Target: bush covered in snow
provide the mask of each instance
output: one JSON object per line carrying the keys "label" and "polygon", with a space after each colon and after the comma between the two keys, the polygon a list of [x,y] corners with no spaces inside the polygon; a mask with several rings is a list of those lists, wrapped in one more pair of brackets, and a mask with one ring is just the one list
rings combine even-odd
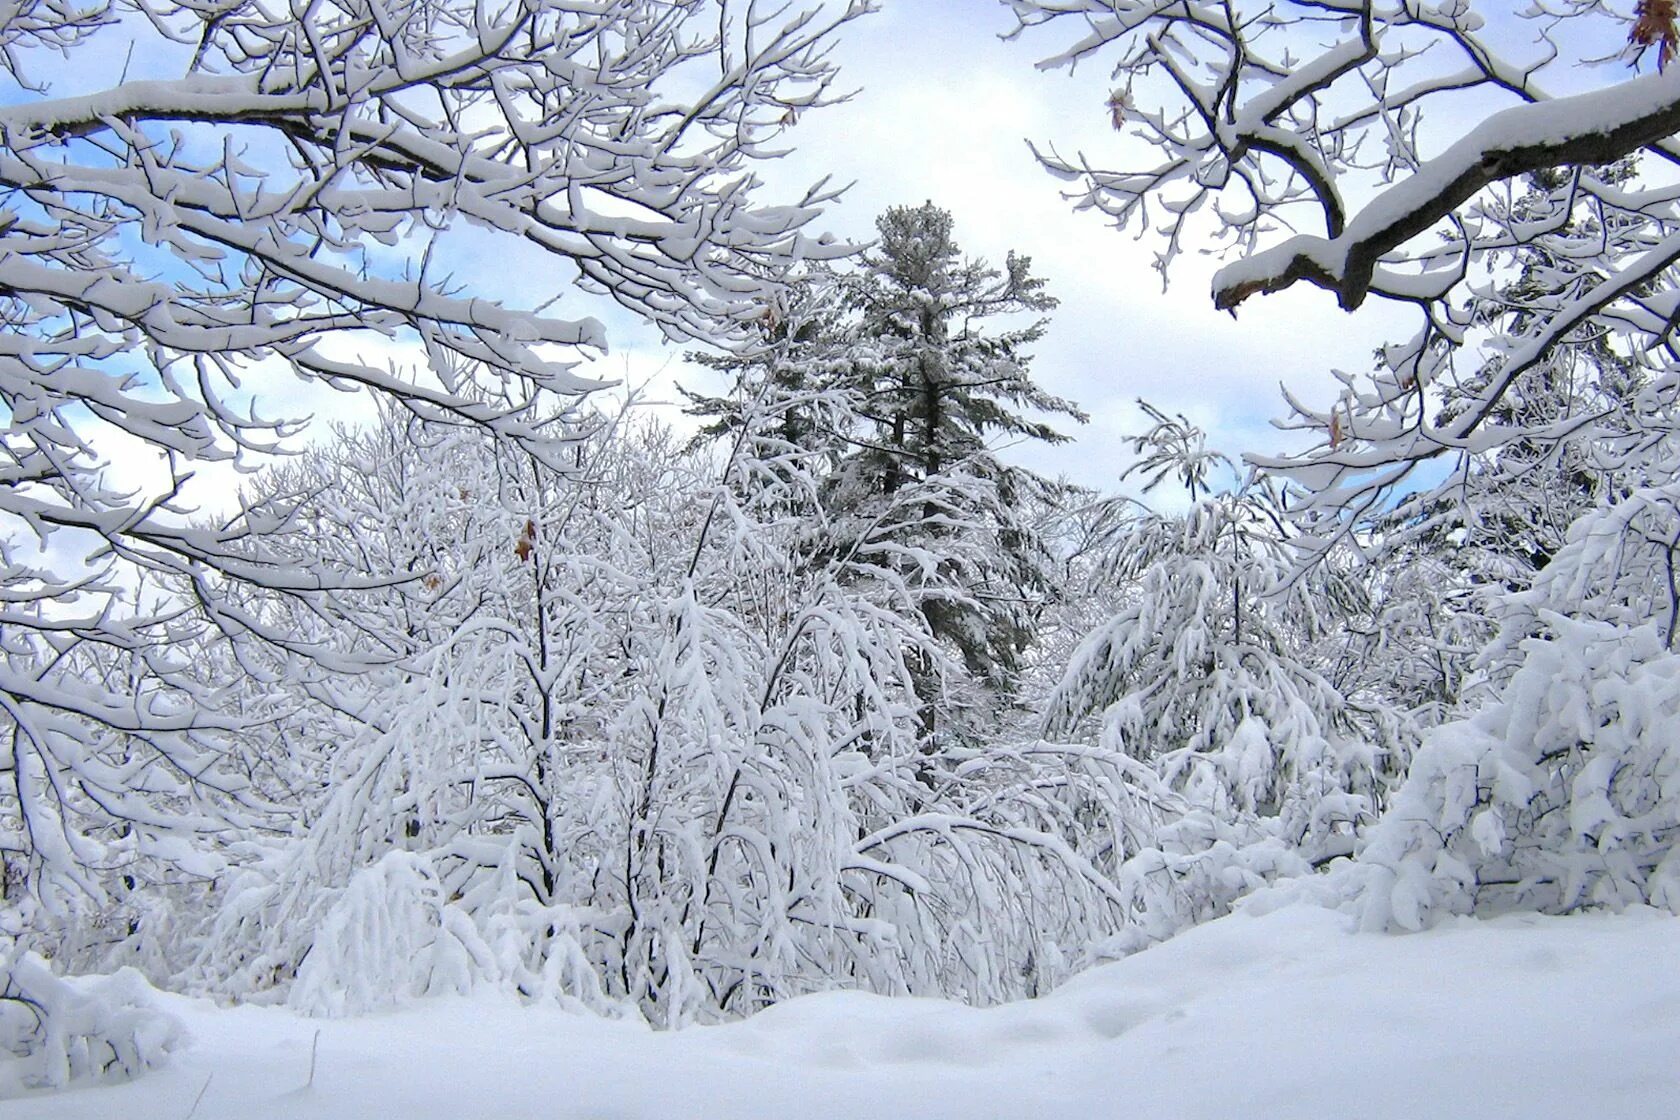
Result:
{"label": "bush covered in snow", "polygon": [[182,1030],[174,1018],[156,1006],[153,989],[137,971],[127,967],[108,976],[58,977],[40,956],[25,952],[9,960],[0,957],[0,1099],[27,1089],[63,1087],[73,1081],[91,1078],[113,1079],[134,1076],[161,1063],[182,1040]]}
{"label": "bush covered in snow", "polygon": [[1622,907],[1643,902],[1680,912],[1680,657],[1667,647],[1655,626],[1626,627],[1547,614],[1542,617],[1551,633],[1522,642],[1524,660],[1499,699],[1470,718],[1437,728],[1414,759],[1409,775],[1363,847],[1363,914],[1368,927],[1417,929],[1441,915],[1520,909],[1559,913],[1590,906]]}

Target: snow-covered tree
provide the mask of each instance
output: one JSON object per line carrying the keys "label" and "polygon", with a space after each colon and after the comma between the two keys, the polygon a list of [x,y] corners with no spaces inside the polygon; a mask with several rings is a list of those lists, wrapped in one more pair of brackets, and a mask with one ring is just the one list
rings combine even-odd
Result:
{"label": "snow-covered tree", "polygon": [[[0,839],[7,888],[0,977],[37,910],[101,912],[141,858],[163,860],[190,877],[213,874],[219,862],[191,855],[197,840],[228,827],[230,806],[255,798],[233,742],[271,714],[242,709],[207,668],[252,664],[235,646],[254,642],[328,672],[361,671],[402,648],[344,650],[284,625],[296,611],[328,617],[367,583],[414,577],[274,546],[298,502],[281,498],[230,509],[213,482],[282,448],[301,426],[282,417],[295,391],[367,389],[434,423],[473,425],[557,469],[566,461],[565,403],[592,385],[573,370],[577,354],[606,345],[602,327],[573,296],[616,302],[675,336],[739,341],[789,263],[832,252],[800,232],[825,197],[818,191],[787,207],[760,204],[749,168],[803,111],[827,103],[834,69],[824,50],[837,26],[869,10],[864,0],[825,13],[706,0],[585,5],[539,0],[500,7],[463,0],[396,6],[347,0],[279,10],[256,0],[208,7],[158,2],[76,5],[30,0],[0,12],[0,255],[6,330],[0,363]],[[460,277],[480,255],[523,255],[539,285],[500,301],[460,290]],[[1,986],[0,1010],[27,998]]]}
{"label": "snow-covered tree", "polygon": [[[817,562],[869,552],[881,571],[910,587],[927,626],[951,656],[919,655],[914,665],[928,752],[937,755],[940,736],[971,740],[975,726],[996,732],[998,711],[1015,685],[1044,605],[1055,594],[1054,560],[1040,533],[1045,516],[1072,498],[1072,489],[1008,462],[998,451],[1000,441],[1066,439],[1048,421],[1057,415],[1085,420],[1075,405],[1048,394],[1030,379],[1028,348],[1044,334],[1044,319],[996,330],[991,320],[1044,313],[1056,305],[1026,258],[1011,254],[1002,271],[960,253],[950,213],[931,203],[890,209],[878,219],[879,240],[854,269],[812,272],[791,301],[768,312],[762,328],[767,342],[751,359],[698,357],[701,363],[733,376],[732,397],[690,395],[696,412],[716,418],[705,432],[710,438],[739,435],[741,409],[772,401],[782,419],[778,437],[791,449],[813,455],[826,526],[803,545]],[[819,419],[810,402],[831,402]]]}
{"label": "snow-covered tree", "polygon": [[1049,590],[1049,557],[1025,513],[1032,502],[1052,498],[1056,484],[997,456],[997,439],[1066,440],[1043,418],[1057,415],[1086,420],[1075,405],[1045,392],[1029,378],[1027,349],[1044,334],[1043,318],[1021,328],[987,331],[986,319],[1052,310],[1056,302],[1030,270],[1030,258],[1011,253],[1002,270],[963,256],[954,239],[952,215],[930,202],[918,207],[891,207],[877,222],[880,239],[848,284],[848,301],[859,317],[847,341],[848,377],[861,394],[870,429],[839,469],[834,504],[865,520],[909,485],[943,486],[952,496],[948,509],[930,501],[923,524],[900,535],[911,565],[938,564],[941,536],[984,536],[979,555],[958,570],[939,573],[945,592],[930,591],[921,607],[935,635],[955,646],[971,673],[1004,685],[1031,639],[1033,609]]}
{"label": "snow-covered tree", "polygon": [[[1328,291],[1348,311],[1378,298],[1416,311],[1414,336],[1383,349],[1369,379],[1348,375],[1328,408],[1290,399],[1294,425],[1319,437],[1306,452],[1252,458],[1300,488],[1291,512],[1316,556],[1349,539],[1390,562],[1456,567],[1443,589],[1479,598],[1454,609],[1389,573],[1376,577],[1380,600],[1401,607],[1411,634],[1427,634],[1446,715],[1469,662],[1446,659],[1463,638],[1498,624],[1498,636],[1477,669],[1492,687],[1480,709],[1431,731],[1360,860],[1374,921],[1416,925],[1433,909],[1651,901],[1669,905],[1674,832],[1663,791],[1671,771],[1664,660],[1676,623],[1673,436],[1680,379],[1673,347],[1680,213],[1669,170],[1680,156],[1680,76],[1667,70],[1679,36],[1673,4],[1638,4],[1631,17],[1601,3],[1533,6],[1511,18],[1483,18],[1470,4],[1250,3],[1161,5],[1130,0],[1008,0],[1023,36],[1048,25],[1074,28],[1074,41],[1045,64],[1064,67],[1103,54],[1115,61],[1116,87],[1106,107],[1123,144],[1145,155],[1130,167],[1042,153],[1051,170],[1081,183],[1080,203],[1160,239],[1163,270],[1205,230],[1229,259],[1212,280],[1215,306],[1249,314],[1265,295],[1304,283]],[[1431,674],[1428,657],[1390,678],[1412,699]],[[1579,61],[1614,67],[1604,84],[1582,90]],[[1463,609],[1479,619],[1450,636],[1435,625]],[[1652,53],[1656,73],[1626,75]]]}
{"label": "snow-covered tree", "polygon": [[[1349,310],[1377,298],[1417,310],[1417,334],[1386,348],[1370,381],[1350,379],[1328,408],[1292,400],[1296,425],[1318,432],[1322,441],[1305,453],[1263,459],[1317,495],[1315,509],[1344,531],[1378,509],[1419,463],[1515,443],[1543,446],[1626,429],[1626,413],[1578,393],[1562,408],[1501,410],[1512,387],[1536,388],[1531,373],[1596,337],[1622,358],[1655,365],[1639,394],[1645,410],[1674,396],[1665,342],[1677,296],[1670,270],[1680,255],[1673,191],[1661,174],[1629,177],[1630,158],[1660,169],[1680,158],[1680,76],[1663,71],[1622,79],[1622,62],[1674,32],[1672,9],[1644,5],[1636,23],[1602,3],[1535,7],[1512,18],[1485,19],[1468,3],[1378,6],[1346,0],[1304,6],[1260,0],[1221,5],[1160,5],[1142,0],[1004,0],[1018,16],[1020,35],[1066,25],[1074,40],[1042,65],[1067,67],[1102,56],[1114,60],[1116,87],[1108,107],[1129,162],[1112,168],[1096,154],[1077,161],[1044,151],[1049,168],[1082,184],[1080,204],[1160,238],[1163,270],[1188,246],[1209,239],[1232,259],[1213,278],[1215,306],[1258,313],[1264,294],[1304,283],[1324,289]],[[1618,67],[1603,86],[1581,91],[1574,63],[1586,59]],[[1486,330],[1490,287],[1508,312]],[[1440,409],[1440,392],[1451,383],[1457,406]]]}
{"label": "snow-covered tree", "polygon": [[[777,515],[791,563],[783,570],[796,602],[822,602],[831,627],[851,613],[871,627],[890,673],[871,680],[870,692],[847,702],[844,690],[831,698],[851,714],[829,733],[846,761],[846,798],[858,824],[846,897],[897,949],[834,975],[883,991],[941,991],[981,1000],[1038,992],[1082,959],[1092,940],[1114,930],[1123,917],[1123,898],[1078,842],[1093,826],[1085,807],[1101,800],[1114,761],[1099,750],[1014,741],[1005,725],[928,750],[928,666],[951,682],[969,671],[954,643],[945,641],[922,606],[943,580],[971,570],[964,564],[905,563],[906,552],[967,559],[996,543],[983,519],[965,520],[963,462],[924,478],[906,470],[895,489],[872,494],[869,519],[835,481],[881,440],[873,380],[858,377],[856,351],[873,345],[860,325],[839,332],[803,331],[796,311],[756,362],[740,368],[731,398],[707,403],[732,434],[733,489],[743,507]],[[884,699],[892,700],[893,721],[874,716],[862,737],[855,721]],[[832,322],[830,305],[818,298],[798,305]],[[943,514],[932,531],[925,522],[930,505]],[[796,611],[780,625],[803,625]]]}

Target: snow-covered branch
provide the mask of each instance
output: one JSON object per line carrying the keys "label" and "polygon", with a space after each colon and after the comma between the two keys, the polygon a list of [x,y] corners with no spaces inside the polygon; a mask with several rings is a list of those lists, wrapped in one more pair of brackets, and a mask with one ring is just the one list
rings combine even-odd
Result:
{"label": "snow-covered branch", "polygon": [[[1433,228],[1491,184],[1564,166],[1608,164],[1680,131],[1680,75],[1654,74],[1576,96],[1516,106],[1488,117],[1441,154],[1428,158],[1398,183],[1377,195],[1342,229],[1328,238],[1298,236],[1222,269],[1213,280],[1214,304],[1222,310],[1232,310],[1254,294],[1280,291],[1303,279],[1334,293],[1343,308],[1356,309],[1370,292],[1380,260]],[[1401,277],[1393,278],[1394,295],[1407,298]]]}
{"label": "snow-covered branch", "polygon": [[[1671,179],[1680,151],[1680,75],[1626,75],[1610,68],[1601,86],[1581,91],[1578,64],[1630,57],[1628,19],[1597,0],[1484,21],[1467,3],[1155,3],[1148,0],[1009,0],[1022,39],[1068,25],[1074,37],[1040,65],[1068,68],[1099,56],[1114,61],[1116,87],[1109,103],[1123,166],[1043,152],[1049,170],[1080,185],[1076,203],[1160,239],[1159,266],[1166,272],[1192,237],[1227,257],[1213,280],[1212,302],[1222,310],[1253,309],[1252,297],[1306,284],[1325,289],[1348,311],[1375,297],[1411,308],[1422,320],[1414,337],[1384,348],[1369,379],[1344,374],[1339,394],[1316,405],[1292,398],[1287,426],[1316,432],[1318,445],[1303,453],[1254,459],[1299,484],[1316,533],[1331,541],[1393,506],[1419,462],[1443,456],[1487,462],[1504,448],[1626,440],[1669,423],[1647,405],[1630,411],[1639,369],[1660,380],[1671,360],[1673,240],[1680,216]],[[1538,420],[1533,391],[1556,371],[1585,362],[1616,371],[1617,389],[1580,395]]]}

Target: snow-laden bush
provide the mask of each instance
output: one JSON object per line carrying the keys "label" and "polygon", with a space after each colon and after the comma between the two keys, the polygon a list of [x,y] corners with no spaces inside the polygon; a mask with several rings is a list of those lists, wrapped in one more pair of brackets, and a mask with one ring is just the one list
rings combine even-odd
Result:
{"label": "snow-laden bush", "polygon": [[1125,956],[1230,912],[1240,899],[1271,884],[1310,877],[1313,868],[1296,839],[1283,835],[1276,818],[1261,819],[1216,810],[1175,789],[1147,763],[1132,759],[1119,750],[1043,744],[1041,749],[1065,751],[1076,801],[1068,829],[1110,880],[1124,923],[1117,932],[1077,948],[1076,958],[1086,964]]}
{"label": "snow-laden bush", "polygon": [[822,503],[825,456],[782,439],[783,428],[810,415],[841,428],[854,402],[842,392],[749,398],[733,416],[744,431],[726,462],[682,452],[662,429],[621,426],[615,438],[580,442],[572,479],[543,474],[489,442],[411,424],[402,437],[362,436],[297,462],[291,488],[330,496],[298,517],[313,533],[299,548],[336,549],[400,573],[420,554],[434,574],[368,591],[365,624],[322,637],[356,650],[373,631],[415,648],[402,664],[310,689],[298,702],[297,749],[275,760],[270,798],[299,804],[291,829],[244,845],[173,984],[335,1015],[478,984],[611,1013],[631,1006],[660,1026],[743,1014],[814,989],[849,988],[995,1001],[1037,993],[1059,981],[1083,947],[1120,925],[1119,899],[1107,877],[1078,851],[1078,808],[1096,794],[1074,790],[1061,755],[929,734],[921,685],[974,680],[919,607],[928,595],[969,594],[960,564],[948,571],[929,542],[907,551],[896,531],[942,509],[950,547],[971,487],[944,478],[901,483],[877,521],[838,525]]}
{"label": "snow-laden bush", "polygon": [[[1359,827],[1372,819],[1410,749],[1406,722],[1369,698],[1358,675],[1349,673],[1342,631],[1350,615],[1370,610],[1360,584],[1328,564],[1291,581],[1292,557],[1272,491],[1257,484],[1241,491],[1203,497],[1182,515],[1135,514],[1113,532],[1106,578],[1119,600],[1111,616],[1087,635],[1047,700],[1044,727],[1051,735],[1095,737],[1094,757],[1110,760],[1084,816],[1101,815],[1116,822],[1106,843],[1083,842],[1123,896],[1129,927],[1103,943],[1097,955],[1130,951],[1222,914],[1250,891],[1353,852]],[[1192,493],[1204,488],[1209,459],[1199,430],[1151,410],[1157,427],[1138,441],[1144,473],[1178,473]]]}
{"label": "snow-laden bush", "polygon": [[408,998],[471,986],[472,965],[483,966],[457,932],[460,924],[450,922],[441,884],[429,861],[408,852],[394,851],[355,875],[327,914],[300,969],[289,1000],[294,1008],[324,1015],[352,1015],[392,1007]]}
{"label": "snow-laden bush", "polygon": [[126,967],[110,975],[67,978],[56,976],[42,957],[27,951],[11,959],[0,958],[0,1100],[28,1089],[59,1088],[81,1078],[122,1079],[159,1065],[184,1037],[179,1023],[155,1004],[154,991],[138,971]]}
{"label": "snow-laden bush", "polygon": [[1620,907],[1644,903],[1680,911],[1680,716],[1680,655],[1666,647],[1655,624],[1632,627],[1603,622],[1572,620],[1547,611],[1539,617],[1551,634],[1522,642],[1523,661],[1499,699],[1468,719],[1443,725],[1430,734],[1386,812],[1369,833],[1355,872],[1366,927],[1420,929],[1440,915],[1520,909],[1559,913],[1590,906]]}
{"label": "snow-laden bush", "polygon": [[498,889],[480,885],[481,900],[455,898],[428,855],[392,850],[371,866],[357,872],[328,909],[291,986],[288,1002],[296,1010],[323,1016],[355,1015],[390,1008],[421,996],[466,993],[480,987],[496,987],[575,1006],[609,1010],[578,940],[578,922],[564,907],[520,904],[505,883]]}

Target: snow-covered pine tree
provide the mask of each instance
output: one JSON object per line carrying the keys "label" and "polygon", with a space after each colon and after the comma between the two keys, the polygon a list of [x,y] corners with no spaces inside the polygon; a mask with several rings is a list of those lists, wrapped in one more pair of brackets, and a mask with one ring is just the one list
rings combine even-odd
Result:
{"label": "snow-covered pine tree", "polygon": [[1024,326],[989,331],[989,319],[1041,314],[1056,306],[1025,257],[1010,253],[1002,271],[963,255],[955,240],[951,214],[930,203],[889,209],[878,220],[879,241],[845,282],[846,302],[854,317],[844,337],[844,379],[858,395],[864,425],[829,482],[827,501],[842,541],[862,531],[880,532],[882,510],[902,507],[901,495],[914,488],[923,492],[922,510],[896,513],[889,535],[901,552],[894,564],[918,589],[920,608],[934,636],[958,653],[963,673],[942,673],[931,661],[918,667],[925,734],[933,754],[941,737],[972,738],[973,727],[991,725],[999,699],[1008,695],[1032,637],[1037,609],[1054,588],[1053,565],[1031,512],[1065,498],[1061,485],[1002,459],[995,446],[999,440],[1029,439],[1056,442],[1066,439],[1041,415],[1086,420],[1076,405],[1047,393],[1030,379],[1028,349],[1046,329],[1042,316]]}
{"label": "snow-covered pine tree", "polygon": [[[1045,417],[1085,418],[1075,405],[1045,392],[1030,378],[1028,349],[1046,329],[1042,317],[1021,326],[989,331],[993,317],[1038,316],[1056,306],[1026,258],[1010,254],[1003,271],[963,256],[954,239],[952,216],[932,203],[890,209],[878,219],[879,241],[853,271],[811,270],[789,298],[762,317],[766,344],[750,357],[694,355],[698,363],[728,374],[736,384],[729,398],[690,393],[691,411],[711,418],[702,440],[738,433],[743,402],[776,401],[782,442],[793,451],[816,457],[827,529],[804,543],[814,560],[852,553],[864,544],[888,570],[905,578],[932,633],[954,658],[917,657],[916,675],[929,751],[940,735],[973,740],[964,728],[992,723],[1013,688],[1044,603],[1056,593],[1055,563],[1039,527],[1074,495],[1071,487],[1005,461],[994,446],[1001,440],[1065,440]],[[845,406],[815,419],[810,401],[824,396]]]}

